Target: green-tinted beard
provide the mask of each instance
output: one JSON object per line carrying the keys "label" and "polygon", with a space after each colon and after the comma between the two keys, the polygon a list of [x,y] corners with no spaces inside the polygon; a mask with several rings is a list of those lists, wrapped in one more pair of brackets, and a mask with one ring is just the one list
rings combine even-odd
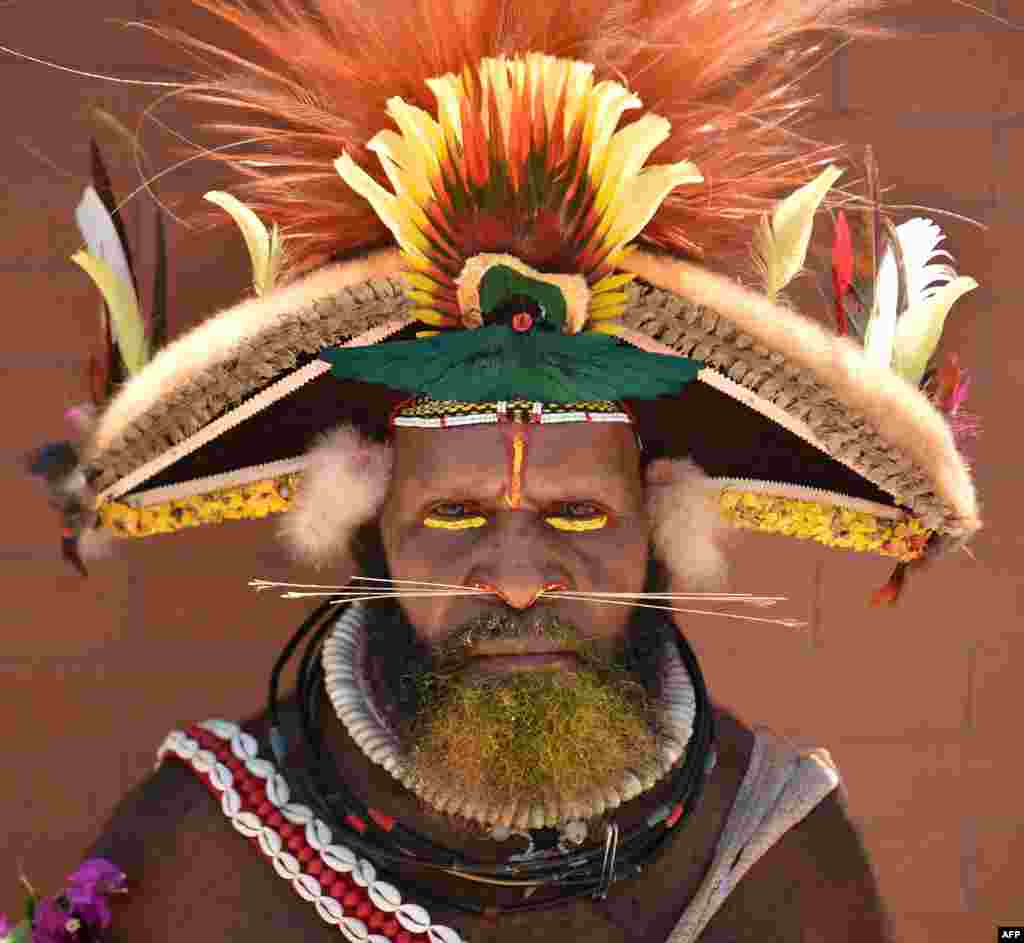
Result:
{"label": "green-tinted beard", "polygon": [[405,733],[414,770],[423,782],[470,797],[488,806],[517,802],[562,804],[620,785],[624,772],[655,753],[654,719],[643,686],[621,669],[609,666],[563,671],[524,672],[488,678],[464,678],[459,671],[425,675],[420,682],[420,708]]}

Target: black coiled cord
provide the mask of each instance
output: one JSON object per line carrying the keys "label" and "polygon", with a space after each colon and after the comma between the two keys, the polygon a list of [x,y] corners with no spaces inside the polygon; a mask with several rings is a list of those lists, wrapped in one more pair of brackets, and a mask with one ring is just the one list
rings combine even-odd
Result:
{"label": "black coiled cord", "polygon": [[[350,826],[346,831],[346,843],[371,861],[383,865],[416,864],[445,872],[457,871],[497,883],[540,884],[559,887],[563,893],[539,902],[502,907],[505,912],[529,911],[554,906],[576,897],[597,892],[611,883],[637,874],[662,853],[674,828],[644,822],[627,832],[619,841],[613,874],[604,875],[604,846],[556,857],[502,865],[475,860],[433,842],[396,822],[388,830],[376,822],[368,809],[337,775],[337,767],[326,748],[318,722],[325,692],[320,650],[336,620],[323,617],[344,604],[328,601],[320,605],[287,642],[270,675],[268,710],[271,747],[283,775],[296,782],[318,816],[332,826],[354,816],[367,826],[364,834]],[[694,727],[683,764],[672,775],[672,788],[666,803],[671,810],[683,802],[682,821],[690,819],[706,782],[708,759],[714,744],[714,720],[708,693],[695,655],[679,631],[672,632],[693,686],[696,703]],[[282,729],[278,707],[280,676],[302,641],[313,631],[300,660],[296,689],[302,739],[312,761],[311,768],[284,768],[289,745]],[[431,905],[477,914],[484,912],[483,906],[437,896],[404,878],[402,883]]]}

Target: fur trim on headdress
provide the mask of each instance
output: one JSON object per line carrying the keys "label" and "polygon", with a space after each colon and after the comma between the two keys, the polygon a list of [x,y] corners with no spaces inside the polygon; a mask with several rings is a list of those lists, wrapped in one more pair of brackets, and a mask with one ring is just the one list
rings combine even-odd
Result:
{"label": "fur trim on headdress", "polygon": [[292,507],[281,518],[277,533],[291,554],[297,561],[320,568],[336,561],[349,551],[350,539],[358,527],[379,514],[389,487],[393,463],[393,448],[388,444],[373,442],[351,425],[342,425],[323,435],[308,454],[309,461]]}
{"label": "fur trim on headdress", "polygon": [[693,460],[685,459],[655,459],[647,468],[645,478],[645,501],[648,518],[651,524],[655,554],[671,574],[673,588],[678,591],[712,592],[724,590],[728,577],[728,565],[724,545],[729,529],[720,516],[716,502],[717,493],[704,471]]}

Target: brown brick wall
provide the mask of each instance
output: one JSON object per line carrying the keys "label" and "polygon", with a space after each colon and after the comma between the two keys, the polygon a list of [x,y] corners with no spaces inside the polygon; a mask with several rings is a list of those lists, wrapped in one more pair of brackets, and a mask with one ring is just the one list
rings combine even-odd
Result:
{"label": "brown brick wall", "polygon": [[[688,625],[716,697],[746,718],[830,749],[844,774],[850,804],[862,827],[903,940],[948,943],[992,939],[994,924],[1024,922],[1024,809],[1020,802],[1024,760],[1017,752],[1021,699],[1012,666],[1024,664],[1024,634],[1018,622],[1021,513],[1011,497],[1019,482],[1019,342],[1024,336],[1017,295],[1024,202],[1024,35],[950,0],[917,0],[895,6],[882,19],[924,32],[918,40],[846,48],[810,81],[822,96],[811,135],[874,145],[892,203],[922,203],[973,216],[989,228],[943,219],[959,269],[982,285],[953,309],[944,340],[976,372],[970,406],[985,417],[985,435],[974,448],[987,525],[973,549],[913,582],[895,611],[870,610],[866,598],[888,576],[888,563],[752,535],[739,546],[735,585],[744,591],[783,591],[812,623],[808,633],[706,619]],[[8,523],[0,543],[5,603],[0,612],[0,732],[6,775],[0,779],[0,910],[18,910],[17,863],[43,888],[57,887],[122,791],[146,774],[163,734],[178,724],[208,716],[240,717],[260,706],[272,658],[304,613],[302,604],[251,594],[247,579],[295,574],[272,545],[269,522],[245,522],[147,541],[102,566],[84,583],[57,559],[57,521],[14,462],[25,449],[64,434],[62,412],[86,396],[86,350],[94,328],[96,301],[92,286],[66,258],[78,247],[72,211],[88,172],[89,108],[102,106],[128,124],[160,92],[78,77],[0,55],[0,110],[7,135],[0,162],[0,292],[4,306],[2,484]],[[176,23],[203,24],[184,0],[39,0],[0,6],[2,43],[79,69],[167,80],[181,60],[149,36],[115,27],[107,19],[164,16]],[[232,233],[208,238],[171,226],[174,331],[237,299],[246,286],[245,256]],[[187,212],[218,178],[198,163],[161,181],[160,198]],[[108,130],[99,132],[122,194],[136,184],[132,159]],[[143,137],[155,167],[169,162],[169,135],[150,124]],[[978,0],[979,8],[1024,23],[1018,0]],[[186,115],[173,104],[159,114],[187,134]]]}

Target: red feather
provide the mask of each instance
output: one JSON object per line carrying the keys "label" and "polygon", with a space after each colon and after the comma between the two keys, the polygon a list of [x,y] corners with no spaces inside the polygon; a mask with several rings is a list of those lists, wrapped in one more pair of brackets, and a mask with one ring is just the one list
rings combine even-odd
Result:
{"label": "red feather", "polygon": [[[222,150],[215,158],[238,168],[246,179],[237,194],[263,219],[278,224],[290,247],[287,278],[339,253],[389,240],[389,232],[367,203],[339,179],[333,161],[345,150],[379,180],[375,157],[365,147],[374,134],[393,125],[386,113],[386,100],[395,95],[433,114],[438,107],[424,80],[473,67],[484,57],[540,52],[596,63],[595,80],[614,79],[628,85],[652,111],[671,121],[672,135],[651,157],[652,164],[692,159],[704,176],[705,184],[680,188],[666,199],[640,237],[671,252],[702,253],[719,260],[747,258],[750,228],[784,196],[818,176],[822,164],[836,160],[837,148],[811,142],[790,127],[811,102],[799,80],[832,53],[832,45],[850,38],[882,38],[896,34],[865,19],[883,0],[712,0],[697,5],[670,0],[578,0],[568,5],[534,0],[510,6],[505,0],[406,0],[398,17],[392,5],[361,0],[273,0],[255,5],[238,0],[192,0],[238,30],[253,52],[234,51],[155,23],[154,31],[182,44],[210,64],[211,78],[193,83],[186,97],[229,109],[226,119],[207,126],[216,133],[265,138],[258,147]],[[483,182],[488,155],[474,130],[465,146],[465,173],[476,182]],[[565,156],[555,128],[548,158]],[[525,144],[525,129],[516,128],[514,148]]]}
{"label": "red feather", "polygon": [[838,212],[835,227],[835,237],[832,254],[832,281],[838,329],[840,336],[848,336],[849,328],[844,306],[844,299],[851,283],[854,263],[850,229],[844,213],[840,208]]}

